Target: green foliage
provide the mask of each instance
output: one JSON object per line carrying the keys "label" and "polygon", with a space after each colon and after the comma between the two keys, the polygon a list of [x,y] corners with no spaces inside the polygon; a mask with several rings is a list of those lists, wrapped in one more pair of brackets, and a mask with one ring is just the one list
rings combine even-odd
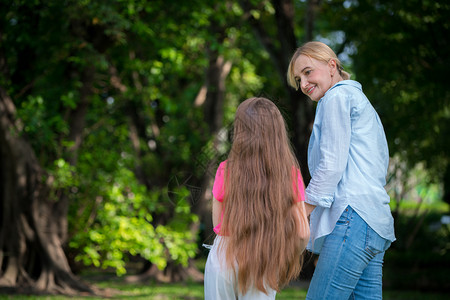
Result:
{"label": "green foliage", "polygon": [[[56,201],[65,197],[69,202],[69,231],[71,251],[76,253],[76,259],[88,265],[114,268],[119,275],[125,273],[125,263],[129,255],[140,256],[163,269],[168,262],[185,265],[196,253],[196,231],[191,229],[199,220],[190,210],[189,192],[184,185],[168,186],[175,170],[193,169],[192,154],[198,151],[206,137],[197,130],[202,127],[202,116],[192,106],[206,62],[202,54],[204,42],[210,35],[205,31],[195,36],[194,32],[203,26],[196,24],[196,18],[207,20],[212,10],[193,12],[188,5],[174,2],[154,1],[119,1],[112,3],[93,0],[81,1],[13,1],[1,9],[2,34],[1,52],[6,59],[0,82],[14,99],[24,135],[31,143],[48,174],[53,188],[52,197]],[[137,113],[139,128],[140,149],[136,150],[130,139],[130,121],[133,108]],[[82,122],[83,128],[77,142],[73,139],[74,117],[85,108]],[[120,89],[110,81],[112,68],[125,89]],[[134,171],[139,167],[145,172],[139,179]]]}
{"label": "green foliage", "polygon": [[[91,222],[85,223],[84,228],[79,228],[71,240],[70,247],[83,250],[76,257],[76,261],[81,261],[85,264],[104,268],[111,267],[115,269],[118,275],[126,274],[125,263],[129,253],[133,256],[139,255],[155,264],[158,268],[163,269],[169,260],[179,264],[187,265],[188,259],[196,255],[196,242],[194,234],[189,230],[189,224],[198,221],[197,217],[190,212],[190,208],[185,199],[190,195],[184,187],[172,192],[178,196],[171,199],[167,199],[168,190],[147,191],[145,187],[137,183],[133,173],[127,169],[121,167],[111,178],[109,185],[104,188],[104,195],[96,195],[101,198],[95,210],[96,216]],[[172,210],[171,220],[166,224],[156,224],[152,216],[168,210]]]}
{"label": "green foliage", "polygon": [[74,174],[76,171],[75,167],[68,163],[64,159],[60,158],[54,162],[54,167],[48,169],[49,173],[54,179],[52,186],[54,191],[63,190],[67,191],[70,189],[77,188],[79,184],[78,178]]}
{"label": "green foliage", "polygon": [[[444,214],[440,211],[434,211],[428,212],[425,210],[417,215],[413,213],[414,209],[413,207],[409,213],[405,213],[405,209],[396,219],[396,232],[397,240],[386,253],[385,260],[385,274],[384,278],[386,285],[390,288],[403,289],[413,286],[417,289],[441,291],[450,289],[448,281],[448,270],[450,266],[450,224],[442,223],[441,221]],[[397,275],[402,273],[402,277]]]}

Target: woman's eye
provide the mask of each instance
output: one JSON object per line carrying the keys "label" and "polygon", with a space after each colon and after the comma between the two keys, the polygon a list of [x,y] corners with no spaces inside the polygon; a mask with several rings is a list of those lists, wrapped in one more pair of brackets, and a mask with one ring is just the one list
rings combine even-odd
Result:
{"label": "woman's eye", "polygon": [[311,70],[307,70],[306,72],[305,70],[305,75],[309,75],[311,72]]}

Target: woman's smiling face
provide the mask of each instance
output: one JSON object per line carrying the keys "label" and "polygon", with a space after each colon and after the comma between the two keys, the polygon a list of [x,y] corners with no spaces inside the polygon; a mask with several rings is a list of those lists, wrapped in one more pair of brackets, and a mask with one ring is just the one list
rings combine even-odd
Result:
{"label": "woman's smiling face", "polygon": [[295,62],[293,68],[293,73],[300,86],[302,92],[308,96],[312,101],[319,101],[324,95],[337,81],[333,77],[336,72],[336,63],[333,59],[327,63],[320,61],[305,55],[300,55]]}

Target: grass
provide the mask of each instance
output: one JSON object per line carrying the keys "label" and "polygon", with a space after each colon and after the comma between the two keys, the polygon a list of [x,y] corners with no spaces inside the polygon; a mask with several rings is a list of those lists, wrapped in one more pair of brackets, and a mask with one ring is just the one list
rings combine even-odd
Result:
{"label": "grass", "polygon": [[[140,284],[128,284],[116,279],[106,281],[99,281],[94,282],[98,287],[118,290],[121,292],[112,296],[108,299],[157,300],[199,300],[204,299],[203,290],[203,283],[192,283],[162,284],[158,283]],[[427,293],[415,291],[396,291],[386,290],[384,293],[384,299],[391,300],[417,300],[421,299],[434,300],[444,300],[448,299],[448,295],[443,293]],[[0,295],[0,299],[52,300],[99,300],[105,298],[86,296],[56,296],[18,295]],[[284,289],[275,299],[279,300],[305,299],[306,295],[307,283],[293,285]]]}

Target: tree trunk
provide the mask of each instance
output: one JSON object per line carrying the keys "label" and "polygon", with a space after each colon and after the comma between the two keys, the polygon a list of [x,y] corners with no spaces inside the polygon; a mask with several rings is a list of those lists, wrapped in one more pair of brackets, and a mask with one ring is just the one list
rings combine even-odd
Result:
{"label": "tree trunk", "polygon": [[[212,196],[210,192],[212,188],[211,182],[214,177],[219,161],[218,151],[219,145],[222,141],[218,131],[223,127],[224,108],[225,96],[226,92],[225,87],[225,82],[232,65],[230,61],[226,61],[217,51],[209,49],[208,54],[209,64],[206,73],[205,85],[200,91],[199,95],[196,100],[197,105],[203,105],[204,118],[209,130],[208,134],[214,136],[213,149],[202,149],[207,152],[212,151],[212,160],[207,154],[211,153],[199,153],[195,159],[198,167],[204,170],[203,176],[199,181],[201,194],[193,200],[193,212],[199,216],[204,227],[201,238],[204,242],[213,235],[213,227],[211,215],[211,202]],[[201,100],[202,91],[207,91],[204,94],[204,100]]]}
{"label": "tree trunk", "polygon": [[[293,133],[293,142],[297,157],[300,164],[302,173],[305,183],[309,183],[310,177],[307,161],[307,149],[314,119],[314,106],[312,101],[305,95],[299,91],[295,90],[287,84],[287,80],[286,76],[289,62],[297,47],[297,41],[294,32],[294,5],[292,0],[273,0],[277,22],[277,26],[278,38],[282,47],[280,54],[282,65],[279,69],[283,78],[284,85],[288,96],[290,112],[293,112],[291,124]],[[311,26],[306,28],[306,37],[308,41],[311,38],[313,29],[311,20]],[[308,1],[308,6],[306,18],[309,19],[308,13],[311,1]]]}
{"label": "tree trunk", "polygon": [[1,209],[0,222],[0,286],[9,290],[26,291],[72,294],[80,291],[94,294],[94,288],[80,281],[71,271],[61,243],[60,218],[59,201],[50,198],[48,184],[51,178],[44,179],[47,175],[41,167],[30,144],[21,135],[20,122],[15,119],[15,107],[12,101],[3,88],[0,87],[0,160],[1,164],[0,173],[0,205]]}
{"label": "tree trunk", "polygon": [[[277,36],[272,38],[259,21],[253,18],[250,12],[253,8],[250,1],[241,1],[241,5],[249,17],[249,21],[262,45],[270,55],[281,80],[284,84],[287,97],[287,119],[290,129],[293,134],[292,140],[301,169],[305,183],[309,183],[310,177],[309,170],[307,164],[307,149],[314,119],[314,105],[312,101],[302,93],[295,90],[287,84],[286,74],[289,62],[297,47],[297,40],[294,33],[294,5],[292,0],[273,0],[272,2],[275,9],[275,20],[277,28]],[[312,37],[313,22],[314,20],[311,16],[306,16],[310,25],[307,29],[306,38]],[[280,48],[276,49],[273,42],[275,38],[279,41]],[[308,1],[308,7],[314,5],[318,5],[318,1]]]}
{"label": "tree trunk", "polygon": [[305,41],[309,41],[313,39],[313,35],[315,19],[321,0],[308,0],[307,2],[307,6],[305,18]]}
{"label": "tree trunk", "polygon": [[199,271],[195,265],[193,260],[189,260],[189,265],[185,267],[179,264],[175,264],[172,262],[168,262],[168,264],[164,270],[158,269],[156,265],[151,263],[147,261],[139,274],[127,276],[124,280],[128,283],[145,283],[149,281],[155,281],[161,283],[185,282],[187,281],[202,282],[204,279],[203,273]]}

